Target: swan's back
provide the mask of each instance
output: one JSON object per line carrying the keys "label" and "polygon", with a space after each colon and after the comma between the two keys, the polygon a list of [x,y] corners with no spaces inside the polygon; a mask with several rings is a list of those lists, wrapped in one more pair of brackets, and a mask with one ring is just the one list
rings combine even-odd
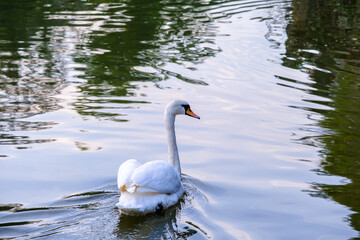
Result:
{"label": "swan's back", "polygon": [[[132,176],[132,181],[138,186],[139,186],[138,190],[146,192],[146,189],[151,189],[155,191],[160,193],[171,194],[177,192],[181,186],[180,177],[173,167],[168,162],[157,160],[159,161],[152,161],[144,164],[136,169],[135,170]],[[142,188],[147,188],[144,190],[140,189]]]}
{"label": "swan's back", "polygon": [[177,203],[184,191],[179,174],[175,171],[174,167],[167,162],[163,161],[152,161],[142,165],[136,160],[132,159],[125,162],[119,167],[118,176],[118,187],[121,192],[121,196],[117,205],[123,214],[144,214],[150,212],[154,212],[160,203],[165,209]]}

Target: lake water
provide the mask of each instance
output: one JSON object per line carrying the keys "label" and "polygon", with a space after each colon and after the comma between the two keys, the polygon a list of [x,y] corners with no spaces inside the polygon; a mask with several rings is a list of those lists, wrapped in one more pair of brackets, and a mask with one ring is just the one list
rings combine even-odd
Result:
{"label": "lake water", "polygon": [[[57,1],[45,0],[1,0],[0,8],[0,238],[11,239],[272,239],[359,239],[360,223],[360,60],[360,14],[359,1],[262,0],[208,1],[178,0],[174,1],[110,0]],[[184,183],[186,192],[179,204],[165,211],[163,215],[149,215],[141,217],[120,216],[116,205],[119,195],[116,185],[117,167],[130,157],[145,162],[156,159],[168,159],[163,116],[164,106],[173,99],[186,99],[202,120],[183,117],[177,117],[176,126]]]}

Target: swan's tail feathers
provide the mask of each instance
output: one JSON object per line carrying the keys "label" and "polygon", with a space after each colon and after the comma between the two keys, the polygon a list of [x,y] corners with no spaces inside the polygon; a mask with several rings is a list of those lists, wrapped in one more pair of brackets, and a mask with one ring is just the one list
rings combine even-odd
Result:
{"label": "swan's tail feathers", "polygon": [[120,191],[126,191],[124,190],[130,186],[128,186],[131,182],[132,175],[136,168],[137,168],[142,165],[135,159],[131,159],[126,161],[119,167],[118,171],[117,180],[117,184]]}
{"label": "swan's tail feathers", "polygon": [[138,186],[131,184],[133,185],[127,184],[123,184],[125,185],[119,186],[119,188],[122,193],[125,192],[134,193],[136,191],[137,187]]}
{"label": "swan's tail feathers", "polygon": [[119,187],[119,188],[121,192],[136,193],[134,192],[141,193],[155,193],[162,194],[162,193],[154,189],[146,187],[139,186],[135,184],[125,184]]}

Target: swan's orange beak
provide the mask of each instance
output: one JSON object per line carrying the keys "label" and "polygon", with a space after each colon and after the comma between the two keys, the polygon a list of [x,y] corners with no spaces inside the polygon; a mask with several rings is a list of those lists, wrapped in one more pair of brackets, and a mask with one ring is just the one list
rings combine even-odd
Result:
{"label": "swan's orange beak", "polygon": [[201,118],[193,112],[192,111],[190,108],[188,108],[185,113],[186,115],[199,119]]}

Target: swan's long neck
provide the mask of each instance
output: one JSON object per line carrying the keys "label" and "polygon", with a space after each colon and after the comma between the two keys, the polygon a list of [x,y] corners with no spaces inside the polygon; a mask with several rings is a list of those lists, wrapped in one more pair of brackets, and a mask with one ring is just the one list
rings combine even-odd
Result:
{"label": "swan's long neck", "polygon": [[175,125],[175,115],[174,115],[167,112],[165,114],[165,124],[167,133],[168,149],[168,159],[169,163],[173,166],[180,176],[181,174],[181,170],[177,145],[176,141],[175,128],[174,123]]}

